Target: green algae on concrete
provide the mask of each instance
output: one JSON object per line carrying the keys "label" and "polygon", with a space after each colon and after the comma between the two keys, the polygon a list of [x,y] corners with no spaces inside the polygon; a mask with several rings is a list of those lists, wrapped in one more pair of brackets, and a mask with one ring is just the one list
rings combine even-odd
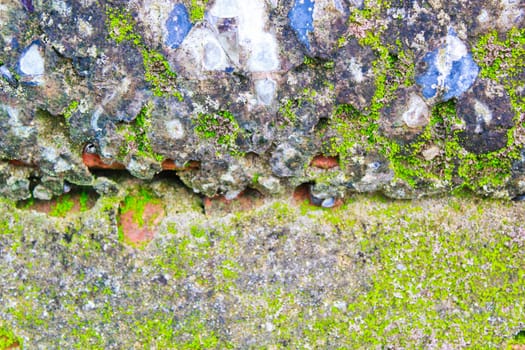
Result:
{"label": "green algae on concrete", "polygon": [[0,225],[5,231],[0,237],[0,274],[4,301],[0,307],[0,319],[9,320],[9,328],[22,338],[26,347],[97,348],[117,347],[202,349],[233,348],[342,348],[367,349],[376,347],[411,348],[441,347],[458,348],[500,348],[516,343],[515,335],[524,328],[525,279],[525,225],[522,220],[522,203],[479,199],[471,195],[410,201],[392,201],[379,196],[358,196],[333,211],[293,205],[284,198],[266,203],[260,208],[219,218],[206,217],[199,207],[193,206],[190,192],[185,195],[166,179],[150,183],[151,191],[166,205],[167,213],[154,240],[140,250],[127,246],[117,238],[118,202],[141,186],[133,182],[115,198],[101,197],[94,207],[80,216],[66,216],[57,227],[55,219],[18,209],[9,201],[0,201]]}

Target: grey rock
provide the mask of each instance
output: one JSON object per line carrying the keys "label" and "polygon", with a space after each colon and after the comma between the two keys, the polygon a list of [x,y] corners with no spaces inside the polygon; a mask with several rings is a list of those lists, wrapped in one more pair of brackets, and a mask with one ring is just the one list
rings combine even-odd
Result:
{"label": "grey rock", "polygon": [[[14,167],[7,168],[3,181],[11,177],[29,179],[59,195],[58,184],[92,186],[93,174],[82,162],[83,152],[97,156],[108,166],[124,165],[133,176],[149,180],[161,171],[163,161],[177,166],[176,174],[193,190],[206,195],[233,194],[252,186],[266,194],[290,192],[302,183],[326,184],[337,189],[337,199],[353,191],[381,191],[399,197],[445,192],[462,183],[479,183],[458,170],[464,155],[497,152],[509,163],[517,164],[497,189],[479,185],[476,193],[513,195],[519,192],[522,170],[517,159],[508,159],[523,142],[520,127],[513,120],[520,112],[515,100],[523,97],[523,74],[509,70],[509,61],[518,44],[506,48],[490,43],[479,53],[472,49],[480,44],[480,38],[496,28],[502,38],[511,27],[523,28],[524,18],[520,2],[482,2],[476,7],[464,1],[366,3],[362,1],[338,0],[295,1],[257,0],[177,1],[140,0],[99,2],[85,1],[2,2],[0,24],[0,159],[26,168],[23,176],[13,175]],[[312,170],[309,163],[315,155],[340,156],[344,169]],[[449,174],[445,180],[414,179],[399,170],[405,165],[416,168],[421,164],[424,169],[412,169],[414,174]],[[480,67],[502,61],[502,66],[495,81],[480,77]],[[445,101],[451,116],[432,119],[431,113],[442,108]],[[452,151],[444,146],[454,134],[463,148]],[[367,164],[380,161],[380,168],[373,170]],[[334,117],[334,113],[345,109],[351,112]],[[256,172],[261,182],[251,184]],[[455,101],[457,118],[451,117]],[[208,117],[208,126],[198,122]],[[467,175],[482,178],[481,172]],[[434,140],[421,140],[431,134]],[[510,129],[515,137],[507,138]]]}
{"label": "grey rock", "polygon": [[41,185],[37,185],[33,190],[33,197],[40,200],[51,200],[53,197],[53,192],[45,187]]}
{"label": "grey rock", "polygon": [[430,111],[428,106],[424,99],[413,88],[407,89],[399,89],[391,104],[382,109],[382,113],[381,126],[384,131],[389,137],[403,139],[408,139],[422,132],[423,128],[428,125],[430,118]]}
{"label": "grey rock", "polygon": [[119,193],[120,187],[116,182],[108,178],[101,176],[102,177],[97,177],[93,182],[93,187],[98,194],[103,195],[113,196]]}
{"label": "grey rock", "polygon": [[273,153],[270,162],[271,167],[274,174],[279,177],[283,177],[300,176],[304,171],[304,167],[306,163],[305,155],[295,147],[288,143],[285,143],[278,146]]}
{"label": "grey rock", "polygon": [[508,138],[507,135],[508,129],[514,126],[514,114],[510,103],[510,99],[503,87],[486,79],[480,79],[473,87],[471,91],[463,96],[458,102],[457,108],[458,114],[465,120],[466,126],[466,130],[460,134],[461,145],[470,152],[480,154],[495,151],[506,146]]}
{"label": "grey rock", "polygon": [[35,41],[27,48],[25,50],[21,56],[19,62],[19,70],[22,76],[29,78],[22,80],[27,83],[42,84],[45,71],[45,60],[42,53],[42,47],[39,41]]}
{"label": "grey rock", "polygon": [[335,83],[336,95],[336,103],[350,104],[358,109],[363,110],[369,106],[376,89],[372,64],[376,57],[370,48],[361,46],[355,39],[351,39],[348,44],[335,54],[335,72],[337,79]]}

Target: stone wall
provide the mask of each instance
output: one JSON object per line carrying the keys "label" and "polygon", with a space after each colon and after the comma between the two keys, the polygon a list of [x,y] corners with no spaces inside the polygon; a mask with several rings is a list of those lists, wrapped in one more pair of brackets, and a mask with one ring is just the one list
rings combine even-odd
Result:
{"label": "stone wall", "polygon": [[[61,194],[71,185],[94,186],[97,168],[125,169],[139,179],[150,179],[163,170],[175,172],[190,189],[207,197],[222,195],[232,199],[249,187],[266,196],[289,193],[302,184],[309,184],[312,198],[327,205],[357,192],[381,192],[393,198],[412,198],[467,188],[481,195],[509,198],[525,194],[524,110],[525,20],[523,1],[431,1],[281,0],[81,1],[1,1],[0,22],[0,194],[13,199],[48,199]],[[314,159],[335,159],[337,164],[329,168],[317,167]]]}

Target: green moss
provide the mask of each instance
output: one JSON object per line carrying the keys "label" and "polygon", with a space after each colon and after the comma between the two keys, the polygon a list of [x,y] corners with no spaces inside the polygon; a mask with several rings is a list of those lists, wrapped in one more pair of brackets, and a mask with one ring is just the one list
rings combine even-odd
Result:
{"label": "green moss", "polygon": [[147,204],[160,204],[160,199],[149,189],[143,187],[138,190],[138,193],[134,194],[127,195],[124,200],[121,206],[121,215],[131,211],[133,214],[133,221],[141,227],[145,224],[143,216],[145,208]]}
{"label": "green moss", "polygon": [[252,180],[252,182],[251,180],[252,185],[257,185],[261,176],[261,173],[257,172],[253,175]]}
{"label": "green moss", "polygon": [[[376,148],[382,149],[382,154],[397,153],[399,146],[391,142],[379,132],[380,115],[381,109],[394,99],[396,91],[401,87],[413,86],[414,76],[413,53],[401,50],[401,43],[397,42],[394,48],[383,45],[381,35],[385,27],[379,27],[367,30],[364,36],[358,39],[361,45],[370,47],[376,54],[377,58],[372,64],[375,77],[375,83],[376,89],[369,105],[362,112],[350,105],[342,105],[336,106],[331,122],[331,126],[336,132],[336,136],[331,139],[329,147],[331,153],[338,155],[343,163],[354,154],[357,148],[363,148],[369,150]],[[372,2],[368,0],[362,10],[354,11],[349,19],[350,24],[359,26],[366,22],[379,18],[380,13],[389,7],[389,1]]]}
{"label": "green moss", "polygon": [[88,207],[89,195],[86,191],[82,191],[80,194],[79,201],[80,208],[80,212],[84,212],[88,210],[89,209]]}
{"label": "green moss", "polygon": [[73,100],[66,108],[63,115],[67,123],[70,119],[73,113],[77,111],[79,106],[79,102],[75,100]]}
{"label": "green moss", "polygon": [[[331,122],[332,129],[336,131],[336,136],[331,139],[329,147],[330,153],[339,155],[343,163],[359,149],[378,150],[389,162],[397,178],[414,188],[431,186],[440,183],[455,187],[459,180],[460,185],[475,191],[500,188],[510,179],[512,162],[519,158],[518,145],[514,142],[522,127],[511,129],[508,133],[507,147],[501,150],[479,155],[468,152],[460,145],[459,136],[461,131],[453,126],[462,122],[456,115],[455,102],[440,103],[433,107],[431,121],[417,137],[409,142],[400,142],[391,140],[379,131],[380,110],[392,101],[399,87],[408,87],[414,85],[413,53],[400,50],[401,44],[397,43],[397,49],[385,47],[381,40],[381,28],[374,28],[358,41],[363,45],[370,46],[376,53],[378,58],[373,64],[376,81],[376,90],[369,107],[362,112],[357,111],[353,106],[343,105],[337,107]],[[524,60],[519,58],[525,56],[524,31],[514,29],[509,32],[506,41],[498,41],[496,31],[481,38],[474,52],[482,67],[481,76],[504,82],[506,89],[510,96],[516,113],[516,123],[524,107],[524,98],[516,95],[518,83],[515,79],[525,67]],[[385,4],[374,6],[370,3],[370,8],[355,12],[350,18],[351,23],[358,24],[364,21],[373,19]],[[436,146],[441,150],[442,154],[434,159],[426,160],[421,153],[427,148]],[[485,47],[490,47],[493,51],[487,52]]]}
{"label": "green moss", "polygon": [[135,22],[130,13],[128,12],[112,8],[108,8],[106,12],[107,18],[108,18],[107,23],[110,38],[114,40],[118,45],[124,41],[129,41],[136,45],[141,45],[143,39],[136,33],[135,26]]}
{"label": "green moss", "polygon": [[187,317],[181,324],[177,325],[176,336],[178,340],[178,348],[186,350],[213,349],[232,349],[233,347],[231,343],[222,339],[215,331],[211,330],[205,318],[198,314],[194,314]]}
{"label": "green moss", "polygon": [[120,148],[118,157],[123,160],[127,155],[131,153],[141,157],[153,159],[159,162],[163,161],[164,157],[153,150],[148,134],[148,132],[151,128],[151,113],[153,109],[153,104],[150,102],[144,106],[131,124],[120,124],[117,128],[117,132],[125,138],[126,143]]}
{"label": "green moss", "polygon": [[59,217],[65,217],[73,208],[75,204],[75,202],[70,198],[72,197],[68,194],[64,194],[66,195],[61,196],[56,200],[56,204],[54,205],[49,213],[50,216]]}
{"label": "green moss", "polygon": [[176,236],[171,237],[168,244],[162,246],[163,254],[154,258],[151,264],[161,271],[168,273],[176,279],[181,279],[185,278],[189,275],[193,275],[204,284],[207,284],[206,278],[194,268],[210,256],[210,250],[212,246],[212,241],[209,233],[204,227],[197,225],[192,225],[188,231],[184,232],[179,232],[173,227],[168,232]]}
{"label": "green moss", "polygon": [[[306,103],[313,104],[317,95],[317,93],[314,89],[310,88],[305,88],[292,99],[287,99],[281,103],[281,107],[279,109],[279,116],[283,122],[282,127],[285,127],[287,125],[294,125],[300,121],[297,115],[298,110]],[[308,60],[314,60],[305,56],[305,60],[308,58],[307,62]],[[312,61],[315,66],[317,61]]]}
{"label": "green moss", "polygon": [[[525,270],[522,261],[515,260],[520,248],[508,244],[509,237],[497,232],[473,232],[457,222],[451,228],[447,206],[440,212],[427,213],[428,209],[410,202],[388,201],[371,201],[371,207],[364,213],[358,209],[365,198],[355,204],[360,220],[342,225],[340,220],[345,218],[356,220],[356,214],[347,208],[340,212],[336,223],[338,235],[354,237],[349,240],[356,244],[360,255],[366,257],[366,262],[353,261],[354,268],[370,269],[370,279],[359,292],[352,290],[338,292],[335,300],[345,303],[342,309],[335,307],[328,291],[319,305],[310,308],[297,290],[290,295],[279,290],[266,297],[264,306],[247,315],[272,323],[274,329],[270,336],[272,343],[289,341],[297,348],[425,348],[433,344],[439,347],[461,348],[465,342],[472,348],[500,348],[505,341],[507,327],[514,329],[521,321],[521,302],[524,290],[519,281]],[[464,201],[462,214],[480,213]],[[489,320],[505,320],[497,326]],[[318,218],[324,225],[327,221],[324,215]],[[391,222],[397,222],[396,230],[391,229]],[[479,218],[475,215],[469,219],[478,222]],[[484,212],[491,212],[491,208],[485,208]]]}
{"label": "green moss", "polygon": [[80,324],[78,328],[74,328],[71,335],[76,339],[74,345],[75,349],[84,349],[103,350],[105,347],[103,338],[100,334],[100,332],[84,324]]}
{"label": "green moss", "polygon": [[125,236],[123,228],[120,224],[117,229],[117,238],[119,242],[124,243],[125,241]]}
{"label": "green moss", "polygon": [[525,330],[520,330],[516,335],[509,343],[509,345],[525,345]]}
{"label": "green moss", "polygon": [[[76,289],[64,294],[60,287],[43,284],[41,277],[23,273],[28,277],[14,286],[13,293],[19,293],[15,305],[5,312],[16,329],[28,334],[40,334],[60,322],[67,334],[49,347],[58,348],[74,344],[81,349],[104,349],[116,344],[122,347],[196,349],[217,349],[247,347],[245,333],[260,348],[364,349],[373,348],[464,348],[500,348],[521,341],[512,337],[522,328],[525,268],[520,237],[513,234],[522,231],[524,225],[514,219],[520,215],[520,204],[467,198],[430,201],[395,201],[376,196],[358,196],[353,202],[332,211],[319,211],[307,218],[298,216],[299,209],[280,202],[240,215],[231,221],[227,218],[199,223],[182,219],[166,225],[167,235],[156,238],[143,254],[133,255],[131,262],[125,250],[118,252],[120,258],[106,262],[121,264],[118,271],[133,271],[133,277],[119,279],[119,291],[113,290],[105,277],[90,273],[90,262],[115,258],[106,250],[92,245],[89,230],[75,237],[70,246],[61,246],[64,259],[72,255],[81,268],[64,270],[67,279],[74,277]],[[15,256],[24,257],[24,267],[41,261],[28,241]],[[60,296],[60,314],[51,314],[43,308],[56,295]],[[200,301],[198,307],[173,307],[173,301],[195,297]],[[14,213],[0,201],[0,222]],[[128,300],[144,300],[151,304],[150,308],[132,307]],[[83,308],[87,301],[94,301],[97,308],[89,311]],[[167,286],[153,281],[158,275],[166,276]],[[12,237],[2,234],[2,245],[7,247]],[[225,313],[214,305],[227,307]],[[108,203],[120,200],[101,198]],[[112,239],[97,244],[111,244]]]}
{"label": "green moss", "polygon": [[177,74],[171,70],[169,63],[163,55],[155,51],[146,49],[141,49],[145,71],[145,80],[152,85],[152,90],[155,96],[162,96],[173,95],[180,101],[184,100],[181,93],[175,89]]}
{"label": "green moss", "polygon": [[191,3],[189,9],[190,20],[194,23],[203,20],[204,18],[205,11],[208,0],[191,0]]}
{"label": "green moss", "polygon": [[[507,237],[501,236],[496,240],[487,240],[466,230],[440,234],[442,230],[436,224],[426,220],[410,219],[411,215],[401,212],[396,215],[406,222],[403,227],[407,228],[403,235],[381,231],[380,241],[369,242],[362,240],[364,250],[374,251],[379,248],[377,258],[383,267],[373,278],[372,289],[351,301],[349,308],[349,315],[361,315],[363,322],[361,328],[364,332],[355,335],[359,344],[366,346],[385,343],[387,338],[416,331],[421,333],[421,341],[430,336],[441,346],[448,344],[455,344],[466,336],[472,347],[476,344],[489,347],[496,347],[494,335],[483,326],[490,317],[507,317],[504,310],[509,301],[517,298],[521,288],[514,290],[503,287],[523,272],[515,265],[505,266],[505,257],[500,255]],[[466,314],[440,313],[440,308],[449,303]],[[426,310],[424,320],[418,317],[420,310]],[[469,312],[475,304],[480,306],[476,313]]]}
{"label": "green moss", "polygon": [[134,46],[142,54],[145,73],[144,77],[147,82],[151,84],[153,93],[157,96],[173,96],[180,100],[184,99],[176,87],[176,80],[177,76],[176,72],[172,70],[167,60],[162,54],[147,47],[142,37],[137,33],[136,24],[130,13],[126,11],[108,7],[106,12],[107,18],[107,25],[110,37],[118,44],[123,42],[127,42]]}
{"label": "green moss", "polygon": [[23,345],[22,339],[16,336],[12,330],[0,324],[0,350],[8,349],[13,348],[23,348],[22,343]]}
{"label": "green moss", "polygon": [[200,137],[213,140],[218,145],[222,146],[227,149],[230,154],[235,155],[243,154],[239,150],[236,142],[240,132],[240,128],[233,114],[227,111],[221,111],[211,114],[200,113],[194,121],[195,126],[195,130]]}
{"label": "green moss", "polygon": [[239,273],[236,271],[239,269],[239,265],[234,261],[230,260],[227,260],[222,263],[221,268],[221,272],[222,276],[226,279],[235,279],[239,277]]}

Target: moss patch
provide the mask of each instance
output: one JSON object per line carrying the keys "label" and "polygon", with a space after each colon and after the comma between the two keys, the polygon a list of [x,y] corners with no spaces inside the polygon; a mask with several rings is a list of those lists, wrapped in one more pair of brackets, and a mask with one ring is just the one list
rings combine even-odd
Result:
{"label": "moss patch", "polygon": [[[436,186],[445,186],[457,190],[462,186],[471,190],[496,191],[504,186],[511,177],[512,162],[520,158],[518,137],[523,131],[523,126],[519,125],[509,130],[507,147],[497,151],[478,155],[467,151],[460,145],[458,125],[462,121],[456,116],[455,102],[440,103],[433,107],[431,121],[415,139],[409,142],[402,142],[389,139],[380,131],[379,124],[381,109],[392,101],[395,92],[400,88],[412,86],[414,78],[414,65],[409,63],[414,60],[410,52],[400,51],[400,43],[395,47],[384,47],[381,38],[382,28],[366,29],[364,36],[359,39],[361,44],[369,46],[375,51],[378,58],[373,64],[376,81],[376,91],[368,109],[362,112],[349,105],[341,105],[337,107],[330,124],[336,135],[330,140],[328,148],[331,153],[339,155],[343,163],[361,150],[370,151],[379,151],[389,162],[396,177],[415,189]],[[519,116],[525,109],[524,97],[517,94],[518,86],[523,83],[518,78],[525,68],[523,57],[525,53],[525,38],[523,30],[511,29],[505,40],[499,40],[496,32],[489,33],[481,38],[473,51],[475,57],[482,69],[480,76],[503,82],[510,96],[516,115],[515,122],[519,123]],[[374,5],[368,2],[365,9],[354,12],[350,17],[350,25],[359,25],[371,21],[388,6],[388,2],[380,2]],[[424,158],[422,152],[429,147],[438,147],[441,153],[438,157],[428,160]]]}
{"label": "moss patch", "polygon": [[22,347],[22,340],[18,337],[8,328],[0,325],[0,350],[17,349]]}
{"label": "moss patch", "polygon": [[[207,218],[190,213],[169,212],[159,237],[142,250],[131,253],[108,232],[100,233],[102,227],[109,231],[109,221],[96,213],[84,221],[81,232],[75,231],[79,224],[67,224],[74,218],[66,217],[64,227],[50,230],[45,217],[17,216],[18,210],[7,202],[0,202],[0,227],[4,228],[0,248],[16,259],[3,265],[0,273],[10,287],[5,304],[0,306],[0,314],[25,334],[43,334],[59,329],[63,337],[37,338],[52,348],[106,348],[112,345],[194,349],[245,348],[255,343],[263,349],[278,344],[278,348],[426,348],[430,347],[471,348],[499,348],[519,342],[514,337],[523,328],[525,267],[522,255],[525,228],[519,218],[522,212],[521,203],[480,200],[469,197],[405,202],[361,196],[330,212],[309,207],[296,208],[283,202],[270,203],[259,209],[218,219]],[[131,192],[121,207],[145,210],[147,203],[157,200],[150,190]],[[47,308],[60,300],[60,311],[51,314]],[[108,218],[113,215],[104,204],[96,206]],[[76,232],[71,242],[55,238]],[[25,280],[17,279],[13,271],[23,271]],[[57,277],[66,284],[66,288],[53,282]],[[27,346],[32,346],[36,340],[31,337]],[[43,254],[34,254],[36,246]]]}
{"label": "moss patch", "polygon": [[150,102],[143,107],[132,123],[118,125],[117,130],[118,133],[123,136],[126,142],[120,147],[118,158],[122,160],[129,154],[133,154],[145,158],[153,159],[159,162],[163,161],[164,157],[153,150],[148,133],[151,127],[151,113],[154,105]]}
{"label": "moss patch", "polygon": [[204,18],[205,11],[208,0],[191,0],[191,3],[189,8],[190,20],[194,23],[203,20]]}
{"label": "moss patch", "polygon": [[16,207],[26,210],[33,210],[44,213],[54,217],[59,217],[63,218],[71,214],[85,212],[92,208],[98,197],[94,191],[80,190],[76,190],[48,201],[46,200],[35,200],[33,197],[28,200],[18,202]]}
{"label": "moss patch", "polygon": [[233,114],[227,111],[220,111],[213,114],[206,114],[202,113],[198,115],[195,121],[195,129],[198,135],[205,139],[213,140],[216,144],[225,148],[230,154],[235,155],[243,154],[241,153],[236,143],[240,133],[240,128]]}
{"label": "moss patch", "polygon": [[142,54],[145,73],[144,79],[151,84],[153,93],[157,96],[174,96],[182,101],[182,94],[177,90],[176,83],[177,73],[171,69],[169,63],[162,54],[147,47],[142,38],[137,32],[136,24],[130,13],[124,10],[108,7],[106,12],[107,18],[107,25],[110,37],[118,44],[123,42],[127,42],[134,46]]}

